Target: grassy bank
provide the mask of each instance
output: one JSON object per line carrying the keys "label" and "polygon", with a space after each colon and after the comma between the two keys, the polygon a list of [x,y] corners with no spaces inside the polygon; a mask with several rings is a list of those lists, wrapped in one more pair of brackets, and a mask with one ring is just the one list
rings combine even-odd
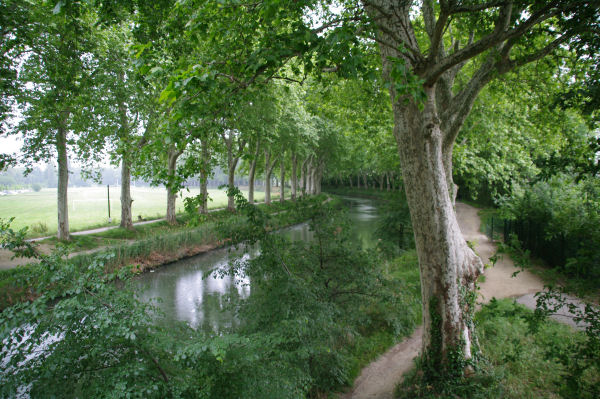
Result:
{"label": "grassy bank", "polygon": [[[98,256],[107,257],[103,262],[107,274],[129,264],[139,272],[207,251],[230,242],[230,234],[241,227],[246,221],[238,215],[224,210],[206,215],[202,223],[195,227],[187,226],[185,217],[179,218],[180,224],[174,226],[161,222],[140,226],[133,231],[117,229],[91,235],[76,237],[69,247],[58,246],[66,249],[66,253],[93,250],[92,253],[75,254],[69,261],[82,268],[91,263]],[[40,274],[44,264],[31,264],[26,266],[0,271],[0,309],[27,298],[35,297],[36,276]],[[272,225],[275,229],[302,222],[302,209],[315,201],[325,201],[324,195],[305,201],[294,202],[288,201],[283,203],[275,202],[268,206],[261,204],[257,206],[272,217]],[[55,239],[48,239],[47,244],[57,244]]]}
{"label": "grassy bank", "polygon": [[415,327],[421,324],[420,280],[417,255],[413,249],[398,257],[384,262],[385,275],[395,286],[400,287],[397,295],[403,298],[403,304],[408,305],[401,310],[401,316],[398,321],[401,328],[395,331],[386,323],[384,310],[375,308],[362,310],[368,314],[379,314],[378,323],[363,326],[357,339],[350,344],[350,350],[353,360],[350,376],[352,381],[357,378],[362,369],[393,346],[412,333]]}

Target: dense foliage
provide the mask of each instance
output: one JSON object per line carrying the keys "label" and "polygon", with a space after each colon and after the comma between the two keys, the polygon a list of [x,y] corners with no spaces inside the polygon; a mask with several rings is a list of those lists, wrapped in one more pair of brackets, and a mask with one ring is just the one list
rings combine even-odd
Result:
{"label": "dense foliage", "polygon": [[541,181],[518,191],[511,197],[502,202],[502,212],[510,222],[508,234],[514,233],[525,249],[530,250],[533,255],[542,259],[550,266],[556,268],[568,276],[589,280],[593,283],[600,280],[600,207],[600,184],[595,177],[576,182],[565,174],[546,181]]}
{"label": "dense foliage", "polygon": [[[29,302],[18,303],[0,313],[1,324],[3,397],[26,391],[33,396],[53,394],[64,397],[123,397],[290,398],[317,396],[319,392],[329,392],[351,382],[365,337],[385,332],[394,338],[408,334],[417,321],[419,305],[414,288],[418,281],[414,258],[411,263],[410,281],[385,272],[374,254],[365,252],[353,241],[350,227],[335,208],[316,201],[306,211],[315,238],[309,242],[289,242],[279,235],[269,233],[273,226],[268,216],[238,196],[238,205],[245,209],[250,221],[239,229],[235,241],[260,244],[260,255],[254,259],[237,262],[223,273],[244,274],[252,280],[252,295],[245,301],[231,301],[240,322],[236,331],[222,331],[217,335],[206,335],[183,324],[164,328],[160,321],[161,316],[151,305],[140,302],[128,286],[131,275],[126,268],[107,276],[102,256],[85,267],[77,267],[60,253],[41,257],[41,275],[30,289],[39,294]],[[15,234],[6,236],[6,242],[16,241]],[[67,386],[59,381],[74,381]]]}

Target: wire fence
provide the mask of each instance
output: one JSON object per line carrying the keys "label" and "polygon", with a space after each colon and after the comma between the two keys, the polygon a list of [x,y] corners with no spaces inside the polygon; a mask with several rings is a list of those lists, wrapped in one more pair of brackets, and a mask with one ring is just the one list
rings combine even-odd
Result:
{"label": "wire fence", "polygon": [[485,234],[493,240],[501,241],[507,244],[513,244],[512,240],[517,239],[523,249],[529,250],[532,255],[545,261],[549,266],[556,267],[561,267],[565,265],[570,249],[570,243],[565,239],[564,235],[560,234],[553,236],[548,236],[543,227],[530,220],[511,220],[495,216],[490,216],[485,225]]}

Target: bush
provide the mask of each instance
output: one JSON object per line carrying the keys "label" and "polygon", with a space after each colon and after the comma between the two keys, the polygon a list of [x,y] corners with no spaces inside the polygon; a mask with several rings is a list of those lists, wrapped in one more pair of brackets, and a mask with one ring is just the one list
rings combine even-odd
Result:
{"label": "bush", "polygon": [[42,187],[39,183],[33,183],[32,186],[31,186],[34,191],[37,192],[41,191]]}
{"label": "bush", "polygon": [[596,281],[600,279],[600,211],[600,180],[592,178],[578,182],[567,176],[559,176],[547,181],[537,183],[515,193],[512,198],[502,200],[501,209],[504,216],[511,221],[511,229],[506,233],[514,233],[525,249],[530,250],[532,254],[544,260],[548,265],[556,268],[566,275],[582,279],[590,279]]}
{"label": "bush", "polygon": [[546,345],[546,359],[556,359],[563,366],[562,379],[559,394],[566,399],[571,398],[590,399],[600,397],[600,309],[594,304],[587,303],[580,306],[572,301],[563,290],[551,289],[537,294],[536,308],[534,314],[527,318],[530,332],[534,334],[538,332],[548,317],[560,313],[564,310],[568,310],[577,324],[585,329],[582,337],[567,343],[557,337],[551,345]]}

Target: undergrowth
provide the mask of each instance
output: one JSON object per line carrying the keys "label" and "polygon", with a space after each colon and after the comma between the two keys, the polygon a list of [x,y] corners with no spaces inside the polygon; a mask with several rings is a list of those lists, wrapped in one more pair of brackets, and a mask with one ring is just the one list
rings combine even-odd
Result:
{"label": "undergrowth", "polygon": [[[570,327],[551,320],[541,321],[535,330],[531,330],[531,322],[534,312],[509,299],[499,300],[494,299],[474,316],[480,345],[484,357],[473,376],[444,381],[436,385],[424,383],[422,372],[418,366],[409,373],[397,388],[396,393],[397,398],[425,398],[434,399],[459,398],[488,399],[505,398],[510,399],[583,398],[593,398],[581,390],[574,392],[568,389],[570,371],[565,367],[564,356],[573,355],[571,348],[585,341],[587,336],[581,332],[574,332]],[[600,376],[595,368],[586,371],[582,377],[589,388],[600,384]]]}

